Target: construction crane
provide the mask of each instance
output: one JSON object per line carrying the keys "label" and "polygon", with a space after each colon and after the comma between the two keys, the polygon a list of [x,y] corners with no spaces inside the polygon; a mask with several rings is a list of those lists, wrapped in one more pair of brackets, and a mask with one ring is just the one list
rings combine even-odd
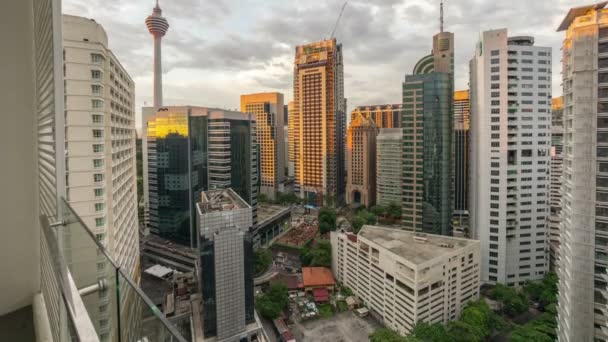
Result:
{"label": "construction crane", "polygon": [[337,18],[336,22],[332,31],[329,39],[332,39],[334,36],[336,30],[345,8],[348,2],[346,1],[345,1],[340,11],[338,18]]}

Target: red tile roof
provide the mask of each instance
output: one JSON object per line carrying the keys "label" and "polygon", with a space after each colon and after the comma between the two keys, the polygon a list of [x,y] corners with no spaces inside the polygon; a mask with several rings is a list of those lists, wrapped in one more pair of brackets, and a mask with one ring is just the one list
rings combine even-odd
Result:
{"label": "red tile roof", "polygon": [[335,281],[330,269],[326,267],[303,267],[302,269],[303,283],[304,287],[312,287],[333,286],[335,285]]}

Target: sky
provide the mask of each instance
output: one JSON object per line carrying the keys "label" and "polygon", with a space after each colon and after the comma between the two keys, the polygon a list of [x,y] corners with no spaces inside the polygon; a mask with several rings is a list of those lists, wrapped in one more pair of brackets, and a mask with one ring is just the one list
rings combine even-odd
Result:
{"label": "sky", "polygon": [[[163,92],[165,105],[192,105],[238,109],[241,94],[272,91],[285,93],[286,104],[292,97],[294,46],[329,38],[344,0],[297,1],[293,0],[159,0],[164,15],[171,27],[163,40]],[[348,100],[348,111],[359,105],[401,103],[401,85],[406,74],[410,74],[416,62],[431,51],[433,35],[439,31],[439,0],[349,0],[335,34],[336,39],[343,44],[345,83],[345,95]],[[561,95],[560,46],[565,33],[555,31],[569,8],[594,3],[592,0],[445,0],[445,30],[455,33],[455,89],[466,89],[468,82],[468,63],[481,32],[492,29],[507,28],[510,36],[530,35],[535,37],[535,45],[553,47],[553,96]],[[152,104],[153,86],[153,41],[145,26],[144,20],[152,11],[154,0],[63,0],[63,13],[91,18],[101,24],[108,34],[109,46],[134,80],[136,88],[136,126],[141,127],[141,106]]]}

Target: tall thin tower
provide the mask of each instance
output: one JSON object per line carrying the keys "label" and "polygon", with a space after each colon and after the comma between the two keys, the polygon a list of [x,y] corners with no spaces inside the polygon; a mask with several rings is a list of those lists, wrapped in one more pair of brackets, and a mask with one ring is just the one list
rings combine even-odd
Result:
{"label": "tall thin tower", "polygon": [[166,33],[169,27],[167,20],[162,16],[162,12],[157,0],[156,5],[153,9],[153,13],[147,17],[145,22],[148,29],[154,38],[154,107],[156,109],[162,106],[162,73],[161,50],[161,39]]}

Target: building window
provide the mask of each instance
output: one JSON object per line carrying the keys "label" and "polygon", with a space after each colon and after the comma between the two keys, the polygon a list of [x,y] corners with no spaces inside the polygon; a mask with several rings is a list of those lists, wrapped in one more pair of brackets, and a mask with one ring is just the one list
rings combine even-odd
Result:
{"label": "building window", "polygon": [[93,114],[92,117],[92,122],[95,123],[103,123],[103,115],[97,114]]}
{"label": "building window", "polygon": [[105,225],[105,217],[101,217],[99,218],[95,218],[95,223],[96,227],[101,227]]}
{"label": "building window", "polygon": [[103,211],[105,207],[104,203],[95,203],[95,210],[96,212]]}
{"label": "building window", "polygon": [[94,189],[94,194],[96,197],[100,197],[103,196],[104,192],[104,190],[100,188],[96,188],[98,189]]}
{"label": "building window", "polygon": [[101,71],[99,70],[91,70],[91,76],[93,80],[101,80]]}
{"label": "building window", "polygon": [[91,56],[91,62],[95,64],[101,64],[104,60],[103,56],[100,54],[92,53]]}
{"label": "building window", "polygon": [[99,182],[103,181],[103,174],[94,174],[94,182]]}
{"label": "building window", "polygon": [[93,162],[95,168],[98,168],[103,166],[103,159],[94,159]]}
{"label": "building window", "polygon": [[103,138],[103,130],[99,129],[94,129],[93,131],[92,129],[93,138]]}
{"label": "building window", "polygon": [[103,152],[104,149],[103,144],[93,144],[93,152],[95,153],[99,153]]}
{"label": "building window", "polygon": [[491,52],[491,56],[498,56],[499,54],[499,50],[492,50]]}

